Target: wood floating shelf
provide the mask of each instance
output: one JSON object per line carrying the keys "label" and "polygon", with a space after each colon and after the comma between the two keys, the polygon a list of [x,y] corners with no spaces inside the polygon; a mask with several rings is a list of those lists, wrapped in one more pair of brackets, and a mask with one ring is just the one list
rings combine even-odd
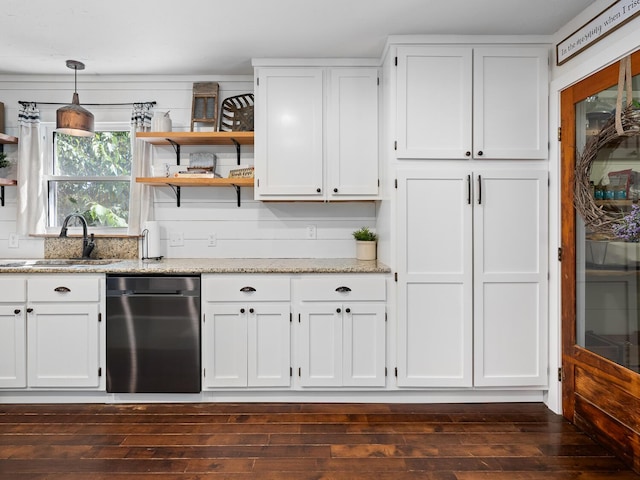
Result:
{"label": "wood floating shelf", "polygon": [[254,186],[254,178],[204,178],[182,177],[137,177],[135,182],[151,185],[156,185],[200,187],[216,187],[227,186],[250,187]]}
{"label": "wood floating shelf", "polygon": [[18,142],[18,138],[13,136],[8,135],[3,133],[0,133],[0,144],[17,144]]}
{"label": "wood floating shelf", "polygon": [[[136,138],[154,145],[171,145],[176,153],[176,164],[180,165],[181,146],[234,146],[236,151],[237,165],[240,165],[241,155],[241,145],[254,145],[254,132],[233,131],[229,132],[175,132],[136,132]],[[172,187],[176,195],[177,207],[180,207],[181,186],[204,187],[231,186],[236,190],[238,207],[241,207],[241,187],[246,186],[252,187],[254,183],[253,178],[236,178],[232,179],[224,178],[162,177],[138,177],[135,182],[151,185]]]}
{"label": "wood floating shelf", "polygon": [[254,145],[254,132],[137,132],[136,138],[155,145],[172,145],[174,144],[186,146],[193,145],[228,145],[232,146],[243,145]]}
{"label": "wood floating shelf", "polygon": [[155,186],[167,186],[172,188],[176,196],[177,207],[180,207],[181,197],[181,187],[217,187],[230,186],[235,189],[237,197],[237,206],[241,207],[241,187],[254,187],[254,178],[208,178],[178,177],[137,177],[135,182]]}

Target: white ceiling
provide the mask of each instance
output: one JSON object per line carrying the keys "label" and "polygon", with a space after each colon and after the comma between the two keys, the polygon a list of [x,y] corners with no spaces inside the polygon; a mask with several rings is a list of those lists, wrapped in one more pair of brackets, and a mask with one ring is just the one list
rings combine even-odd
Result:
{"label": "white ceiling", "polygon": [[64,64],[67,59],[80,60],[86,64],[85,74],[248,74],[252,72],[250,59],[269,57],[380,57],[387,35],[406,34],[518,34],[551,35],[596,0],[226,0],[2,0],[0,11],[0,74],[64,74],[70,72]]}

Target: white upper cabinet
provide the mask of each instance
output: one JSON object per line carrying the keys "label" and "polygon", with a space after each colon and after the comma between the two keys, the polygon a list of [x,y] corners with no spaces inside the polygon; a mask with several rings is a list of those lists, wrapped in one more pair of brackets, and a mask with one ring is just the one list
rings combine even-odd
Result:
{"label": "white upper cabinet", "polygon": [[378,71],[374,68],[338,68],[330,70],[327,136],[328,198],[338,200],[342,197],[363,196],[376,196],[378,192]]}
{"label": "white upper cabinet", "polygon": [[323,103],[324,75],[322,69],[308,68],[266,68],[260,70],[257,78],[255,116],[255,195],[257,199],[273,199],[279,196],[293,196],[314,199],[323,196]]}
{"label": "white upper cabinet", "polygon": [[545,159],[548,155],[547,117],[548,113],[548,48],[535,46],[494,46],[480,47],[458,46],[402,46],[397,48],[397,103],[396,158],[455,159]]}
{"label": "white upper cabinet", "polygon": [[256,69],[255,185],[253,190],[257,200],[333,200],[376,199],[378,194],[378,68],[362,67],[299,67],[293,68],[261,67]]}

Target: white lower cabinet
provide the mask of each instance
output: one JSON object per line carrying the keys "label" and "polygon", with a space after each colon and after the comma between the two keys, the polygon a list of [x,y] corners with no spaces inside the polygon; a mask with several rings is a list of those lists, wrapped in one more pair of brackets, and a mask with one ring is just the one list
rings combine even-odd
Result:
{"label": "white lower cabinet", "polygon": [[0,291],[2,291],[2,298],[0,302],[0,388],[26,388],[26,278],[21,276],[10,276],[0,277]]}
{"label": "white lower cabinet", "polygon": [[371,275],[366,277],[346,276],[310,277],[298,279],[294,287],[299,302],[298,311],[298,337],[299,379],[301,387],[385,387],[385,353],[386,343],[385,304],[386,294],[384,277]]}
{"label": "white lower cabinet", "polygon": [[0,386],[10,388],[30,387],[43,388],[67,388],[96,389],[101,387],[101,371],[100,324],[104,293],[103,275],[35,274],[14,279],[3,278],[1,282],[16,282],[25,292],[22,303],[17,302],[11,306],[0,305],[1,354],[0,377]]}
{"label": "white lower cabinet", "polygon": [[547,382],[547,191],[547,173],[543,171],[505,170],[428,169],[398,172],[399,213],[398,302],[398,385],[404,387],[492,387],[545,386]]}
{"label": "white lower cabinet", "polygon": [[208,389],[223,387],[289,387],[291,367],[290,360],[290,331],[291,327],[290,298],[290,281],[288,276],[268,275],[240,275],[236,276],[202,275],[203,290],[203,388]]}

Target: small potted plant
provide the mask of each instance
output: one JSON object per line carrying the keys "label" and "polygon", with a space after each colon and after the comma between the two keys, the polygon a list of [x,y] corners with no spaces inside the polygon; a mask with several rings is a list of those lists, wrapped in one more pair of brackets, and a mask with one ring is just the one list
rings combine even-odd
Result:
{"label": "small potted plant", "polygon": [[368,227],[363,227],[351,233],[356,241],[356,259],[361,260],[375,260],[376,256],[377,234],[369,229]]}
{"label": "small potted plant", "polygon": [[0,152],[0,169],[3,168],[10,166],[10,163],[8,159],[7,158],[7,154],[3,152]]}

